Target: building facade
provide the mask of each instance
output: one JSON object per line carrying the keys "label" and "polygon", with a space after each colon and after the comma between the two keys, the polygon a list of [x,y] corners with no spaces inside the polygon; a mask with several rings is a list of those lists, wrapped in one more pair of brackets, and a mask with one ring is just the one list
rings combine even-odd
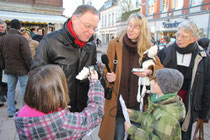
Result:
{"label": "building facade", "polygon": [[174,37],[177,30],[178,24],[187,19],[190,19],[195,22],[200,29],[199,34],[200,37],[205,37],[210,38],[210,1],[208,0],[141,0],[142,9],[142,13],[147,17],[151,34],[155,39],[160,39],[167,35],[171,37]]}
{"label": "building facade", "polygon": [[132,2],[131,6],[127,6],[129,9],[131,15],[132,12],[139,12],[143,14],[147,19],[149,24],[149,28],[152,36],[155,40],[160,39],[167,35],[171,37],[174,37],[177,30],[178,25],[183,21],[187,19],[191,19],[196,23],[199,28],[199,37],[205,37],[210,38],[210,0],[116,0],[114,4],[112,0],[108,0],[103,6],[100,10],[100,14],[101,18],[99,28],[97,35],[101,39],[103,43],[107,43],[112,37],[116,37],[120,32],[120,31],[126,27],[125,19],[123,19],[124,14],[127,12],[125,8],[123,10],[121,2],[125,1]]}
{"label": "building facade", "polygon": [[103,44],[107,44],[108,43],[110,39],[117,37],[120,32],[125,28],[125,19],[122,18],[123,13],[138,9],[140,7],[139,0],[129,0],[129,2],[126,1],[128,0],[107,0],[104,4],[100,9],[100,17],[99,30],[97,33],[97,37],[101,40]]}
{"label": "building facade", "polygon": [[5,21],[9,24],[11,20],[15,18],[21,21],[23,27],[28,28],[32,27],[36,28],[40,27],[44,29],[45,33],[54,31],[62,27],[62,25],[65,21],[67,17],[62,16],[64,11],[63,4],[63,0],[0,0],[0,19]]}

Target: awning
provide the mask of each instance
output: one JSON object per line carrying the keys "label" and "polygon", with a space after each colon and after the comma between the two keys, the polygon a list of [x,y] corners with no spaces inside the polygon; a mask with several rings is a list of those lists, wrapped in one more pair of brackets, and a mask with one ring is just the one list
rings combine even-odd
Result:
{"label": "awning", "polygon": [[17,19],[23,22],[40,23],[46,23],[44,24],[53,23],[51,24],[59,23],[63,24],[67,19],[66,17],[59,15],[51,15],[43,14],[27,13],[16,12],[4,11],[0,11],[0,19],[5,21],[6,20],[12,21],[10,20],[15,19]]}

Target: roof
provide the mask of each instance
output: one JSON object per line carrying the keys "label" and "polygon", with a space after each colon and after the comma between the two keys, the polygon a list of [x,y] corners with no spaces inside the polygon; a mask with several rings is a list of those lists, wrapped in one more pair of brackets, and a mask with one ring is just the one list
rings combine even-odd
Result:
{"label": "roof", "polygon": [[61,23],[63,24],[67,19],[66,17],[59,15],[50,15],[44,14],[28,13],[15,12],[7,11],[1,11],[0,9],[0,19],[3,20],[9,20],[9,21],[15,18],[16,19],[17,19],[23,22],[27,22],[42,23],[53,23],[51,24],[57,23]]}
{"label": "roof", "polygon": [[117,0],[109,0],[103,3],[105,4],[98,10],[101,11],[105,10],[117,4]]}

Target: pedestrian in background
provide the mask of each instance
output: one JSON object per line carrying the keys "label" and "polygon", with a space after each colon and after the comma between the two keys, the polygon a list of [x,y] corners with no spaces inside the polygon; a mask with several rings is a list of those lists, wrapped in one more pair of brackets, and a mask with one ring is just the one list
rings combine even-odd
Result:
{"label": "pedestrian in background", "polygon": [[35,34],[32,38],[32,39],[37,41],[40,42],[41,41],[43,37],[42,28],[37,28],[37,34]]}
{"label": "pedestrian in background", "polygon": [[95,7],[91,5],[79,5],[73,13],[72,17],[68,19],[64,24],[62,29],[51,33],[45,36],[41,41],[39,45],[33,62],[32,69],[33,69],[42,65],[51,64],[56,64],[60,66],[63,70],[66,76],[69,94],[69,97],[71,97],[70,104],[71,108],[69,109],[73,112],[81,112],[86,107],[87,103],[88,96],[87,95],[89,87],[89,81],[86,79],[81,81],[76,79],[76,75],[84,68],[82,67],[87,67],[90,65],[96,65],[96,47],[94,38],[94,34],[99,22],[99,14]]}
{"label": "pedestrian in background", "polygon": [[[2,102],[6,102],[6,98],[5,95],[6,97],[5,90],[7,88],[6,85],[7,87],[6,83],[3,83],[2,81],[3,75],[3,71],[1,67],[0,68],[0,101]],[[6,33],[7,25],[4,21],[0,20],[0,43],[1,45],[2,36],[5,35],[6,35]],[[4,103],[0,103],[0,107],[4,106]]]}
{"label": "pedestrian in background", "polygon": [[31,28],[30,31],[30,35],[32,39],[36,34],[35,30],[36,32],[35,28]]}
{"label": "pedestrian in background", "polygon": [[30,32],[26,30],[23,30],[21,33],[28,41],[31,52],[32,58],[33,60],[36,53],[37,47],[38,49],[39,42],[35,40],[31,39],[30,34]]}
{"label": "pedestrian in background", "polygon": [[68,90],[65,75],[63,71],[59,66],[55,65],[44,65],[33,70],[30,74],[25,93],[24,100],[26,104],[20,111],[16,113],[14,119],[17,131],[20,139],[80,139],[88,133],[92,131],[96,126],[100,124],[102,118],[104,113],[104,90],[98,79],[98,75],[96,71],[90,71],[89,77],[90,81],[90,88],[88,94],[88,100],[87,105],[81,113],[74,113],[69,111],[68,103],[69,101]]}
{"label": "pedestrian in background", "polygon": [[7,97],[8,109],[8,117],[13,117],[13,116],[17,110],[16,106],[15,105],[15,91],[17,83],[19,80],[21,90],[22,104],[24,104],[23,99],[25,91],[26,84],[28,79],[28,72],[30,71],[32,60],[31,54],[28,42],[26,38],[22,36],[20,32],[21,26],[20,20],[14,19],[10,21],[10,28],[7,35],[2,36],[2,40],[0,48],[0,59],[2,70],[3,68],[7,77],[8,89]]}
{"label": "pedestrian in background", "polygon": [[198,44],[201,46],[210,54],[210,50],[209,52],[210,48],[209,46],[210,46],[209,40],[210,41],[208,38],[202,38],[198,40]]}
{"label": "pedestrian in background", "polygon": [[182,128],[182,140],[191,140],[192,128],[193,124],[196,120],[200,121],[206,119],[210,108],[210,93],[209,95],[210,87],[210,57],[203,48],[198,45],[196,41],[197,39],[197,35],[199,32],[197,25],[191,20],[187,20],[179,24],[177,33],[176,34],[176,40],[173,44],[168,47],[163,49],[158,52],[158,57],[160,58],[161,62],[164,66],[164,67],[178,69],[184,76],[184,81],[183,85],[179,91],[178,94],[183,100],[187,111],[185,119],[181,126]]}
{"label": "pedestrian in background", "polygon": [[[132,71],[133,68],[140,68],[143,60],[143,54],[146,50],[150,48],[151,44],[151,40],[147,21],[145,17],[136,13],[131,15],[128,19],[126,28],[123,32],[119,37],[110,41],[108,45],[107,56],[108,54],[110,70],[113,70],[115,57],[117,55],[116,69],[115,73],[113,72],[107,72],[106,67],[104,70],[104,77],[108,86],[109,87],[113,86],[112,98],[105,101],[105,114],[102,121],[99,133],[99,137],[103,140],[123,140],[125,136],[124,118],[121,107],[119,101],[119,97],[121,94],[123,98],[127,107],[135,110],[139,110],[140,106],[139,102],[137,102],[138,77]],[[114,81],[114,85],[108,84]]]}

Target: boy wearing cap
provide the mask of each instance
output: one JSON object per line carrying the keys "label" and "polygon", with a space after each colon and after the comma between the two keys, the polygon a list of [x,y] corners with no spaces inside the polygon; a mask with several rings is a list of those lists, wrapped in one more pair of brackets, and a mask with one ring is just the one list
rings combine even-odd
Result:
{"label": "boy wearing cap", "polygon": [[175,69],[164,68],[156,71],[156,77],[150,82],[152,97],[149,101],[149,106],[147,112],[142,112],[129,109],[127,110],[129,114],[130,120],[137,123],[140,123],[140,129],[131,124],[125,121],[125,129],[128,134],[131,135],[131,139],[144,139],[142,140],[155,139],[167,140],[174,139],[181,140],[181,132],[180,123],[185,117],[185,108],[181,98],[177,94],[181,87],[183,83],[183,75],[179,71]]}

